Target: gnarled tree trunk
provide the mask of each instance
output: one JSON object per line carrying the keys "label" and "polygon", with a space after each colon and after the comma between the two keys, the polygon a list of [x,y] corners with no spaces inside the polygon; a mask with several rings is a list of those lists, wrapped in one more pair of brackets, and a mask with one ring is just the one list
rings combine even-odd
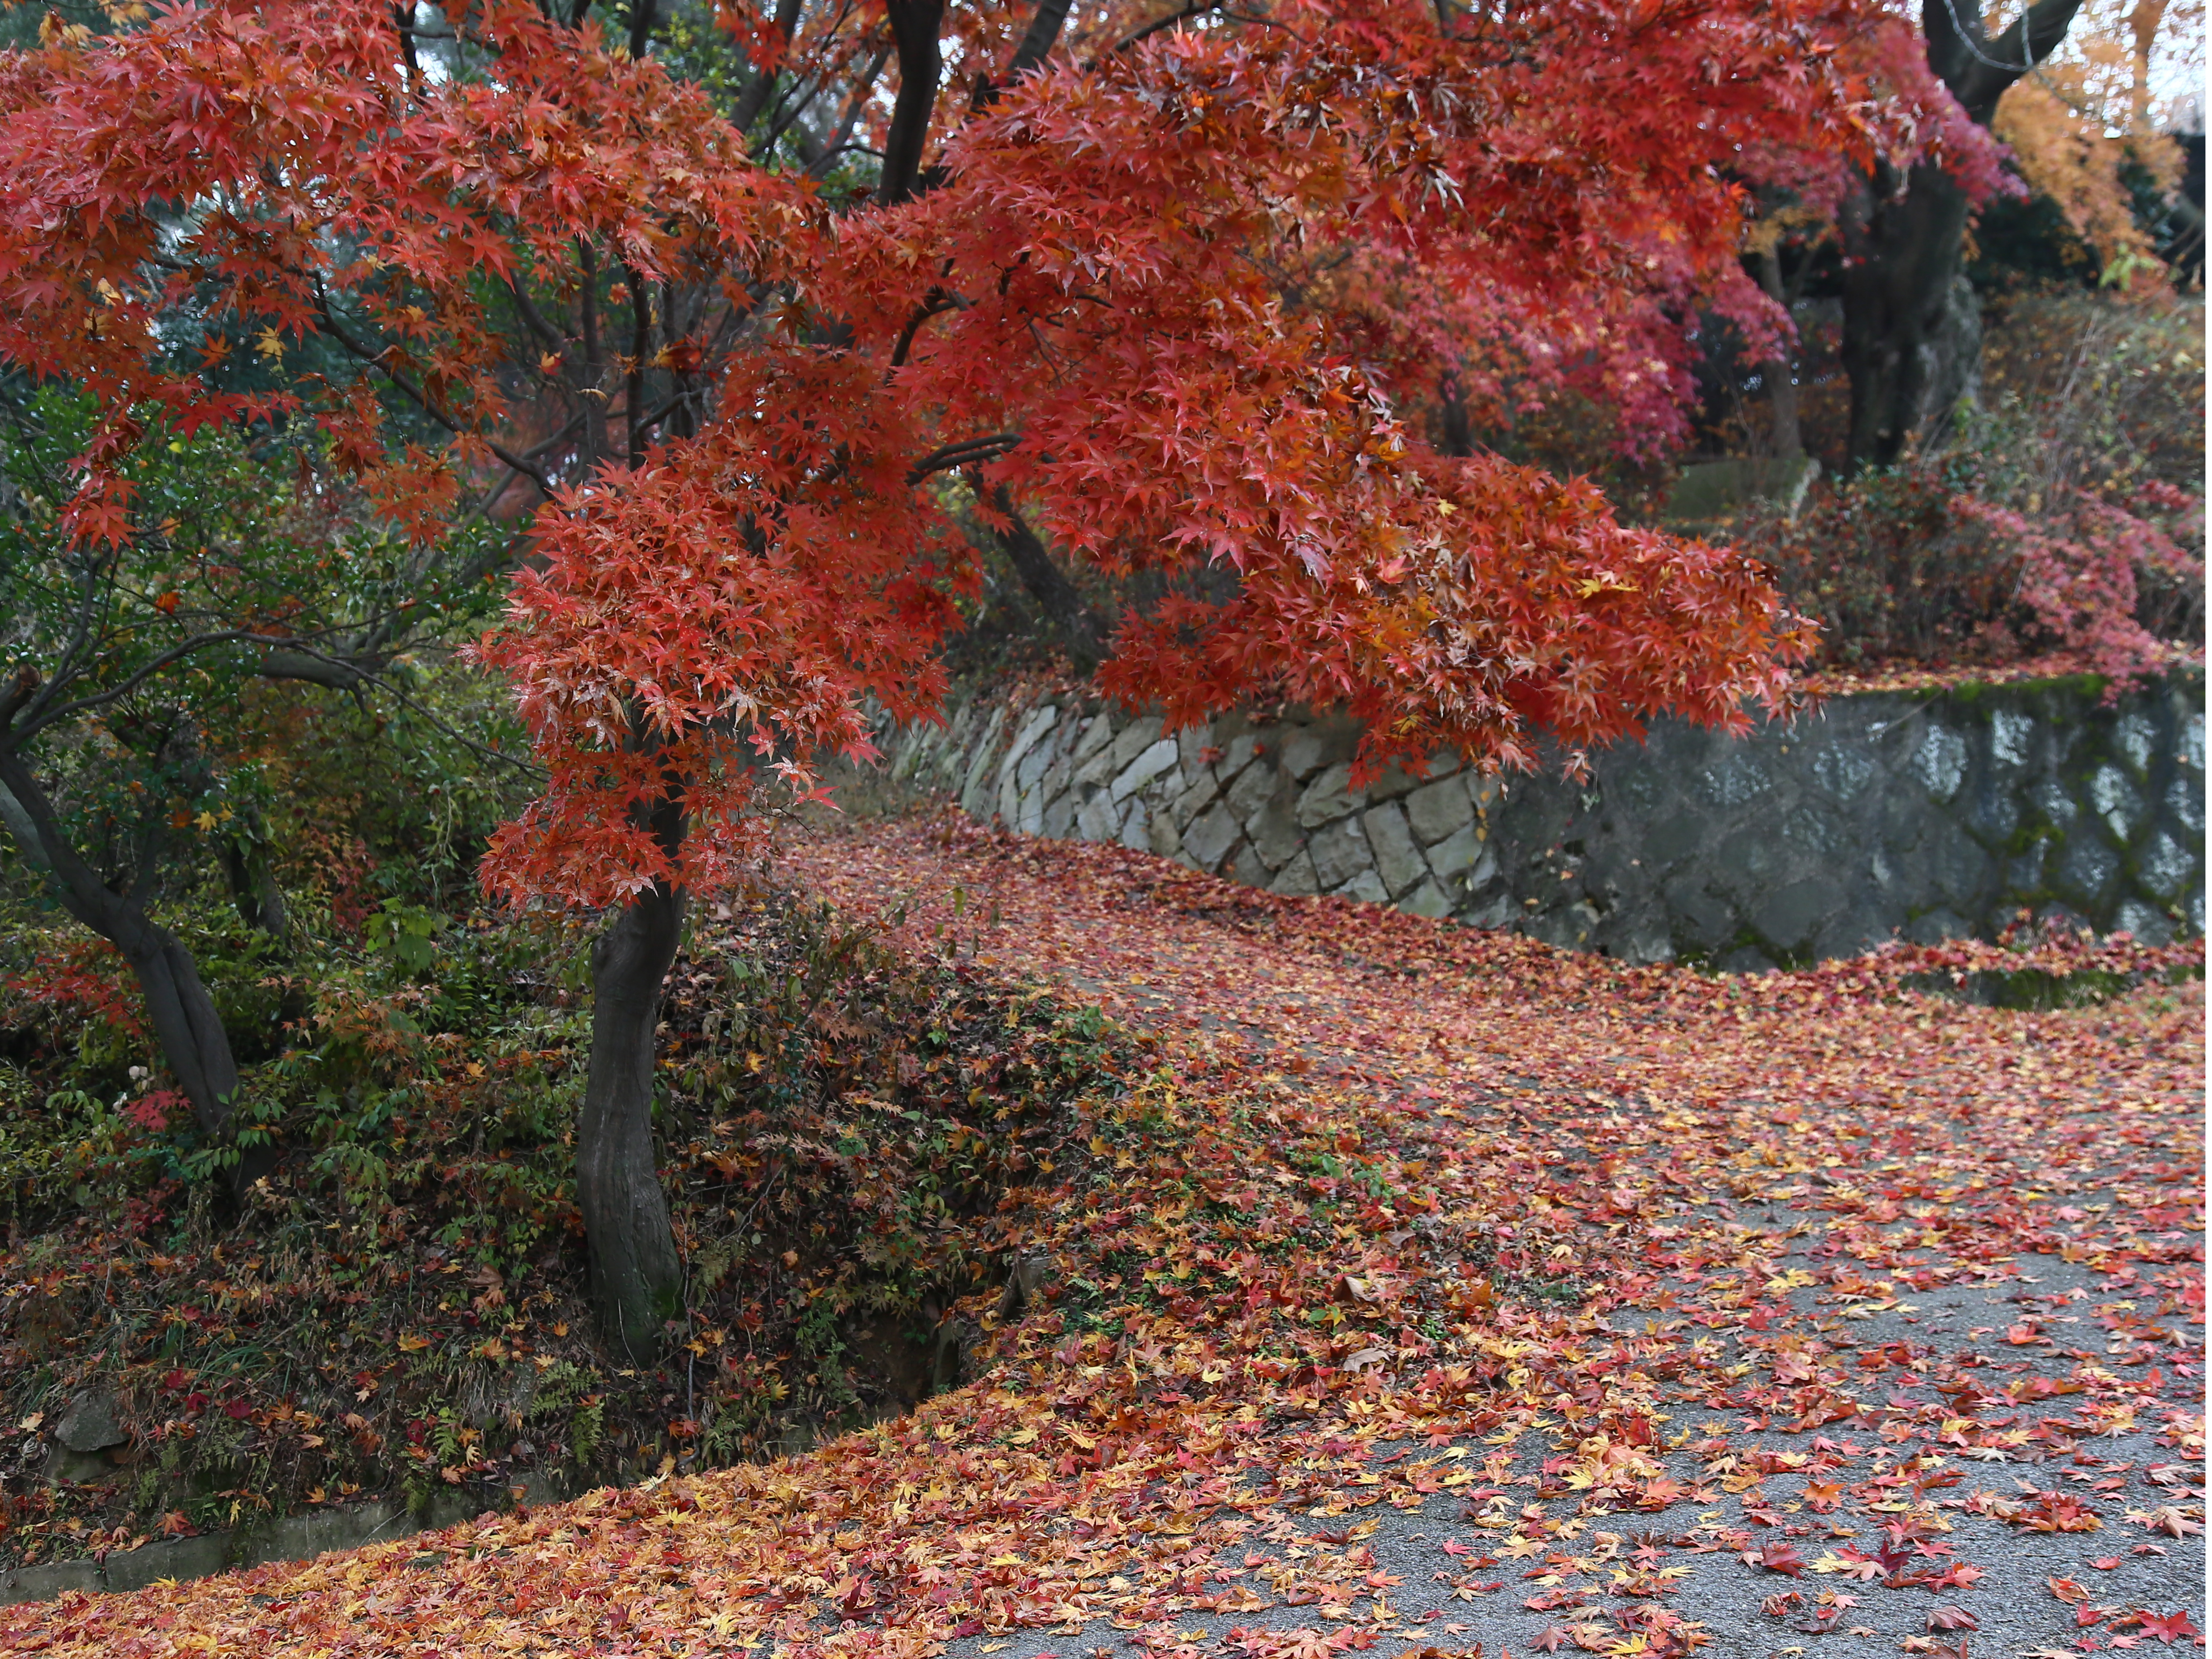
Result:
{"label": "gnarled tree trunk", "polygon": [[1842,217],[1844,334],[1842,360],[1852,389],[1849,452],[1853,466],[1893,465],[1911,447],[1933,447],[1956,412],[1979,397],[1982,332],[1978,298],[1963,271],[1963,242],[1970,208],[1965,191],[1939,167],[1915,166],[1901,191],[1886,167],[1845,205]]}

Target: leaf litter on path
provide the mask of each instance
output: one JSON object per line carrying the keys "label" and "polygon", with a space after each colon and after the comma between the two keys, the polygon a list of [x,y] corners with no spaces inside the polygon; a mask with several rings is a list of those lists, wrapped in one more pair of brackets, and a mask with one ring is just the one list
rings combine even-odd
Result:
{"label": "leaf litter on path", "polygon": [[0,1652],[290,1654],[967,1654],[1316,1659],[1343,1653],[2098,1652],[2197,1641],[2202,1618],[2202,1002],[2201,948],[2051,943],[2026,965],[2138,975],[2143,988],[2097,1007],[2019,1012],[1947,1001],[1905,985],[2021,964],[1990,945],[1911,950],[1753,979],[1638,969],[1343,902],[1280,900],[1116,848],[1017,840],[941,813],[798,839],[781,873],[976,971],[1065,987],[1146,1039],[1118,1096],[1095,1102],[1088,1152],[1008,1197],[1048,1286],[1002,1326],[994,1289],[968,1304],[985,1330],[967,1387],[802,1457],[650,1484],[380,1549],[153,1591],[0,1611]]}

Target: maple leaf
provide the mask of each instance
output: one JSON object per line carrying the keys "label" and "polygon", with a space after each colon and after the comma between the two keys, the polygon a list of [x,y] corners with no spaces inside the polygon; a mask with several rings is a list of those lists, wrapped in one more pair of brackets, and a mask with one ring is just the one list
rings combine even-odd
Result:
{"label": "maple leaf", "polygon": [[1747,1563],[1771,1571],[1794,1576],[1802,1572],[1808,1565],[1790,1543],[1778,1540],[1770,1543],[1756,1553],[1747,1553],[1744,1558]]}
{"label": "maple leaf", "polygon": [[2157,1615],[2142,1614],[2137,1616],[2138,1626],[2145,1634],[2154,1637],[2165,1644],[2202,1636],[2203,1632],[2194,1623],[2189,1611],[2183,1609],[2168,1613]]}
{"label": "maple leaf", "polygon": [[2191,1517],[2179,1506],[2168,1504],[2148,1510],[2130,1510],[2124,1517],[2153,1531],[2163,1532],[2176,1538],[2203,1533],[2204,1524]]}

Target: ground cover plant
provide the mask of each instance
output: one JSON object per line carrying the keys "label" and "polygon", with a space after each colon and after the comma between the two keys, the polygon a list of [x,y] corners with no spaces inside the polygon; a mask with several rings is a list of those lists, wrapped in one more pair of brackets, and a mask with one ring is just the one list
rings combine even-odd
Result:
{"label": "ground cover plant", "polygon": [[[473,1509],[766,1455],[915,1401],[957,1380],[968,1327],[952,1315],[957,1297],[1005,1277],[1003,1200],[1083,1152],[1073,1114],[1102,1080],[1107,1034],[1042,991],[1003,990],[942,958],[907,959],[781,893],[717,908],[676,965],[668,995],[659,1139],[687,1270],[682,1339],[665,1366],[617,1369],[596,1346],[578,1255],[572,1142],[586,1030],[577,978],[544,967],[578,957],[580,939],[479,912],[453,919],[397,902],[372,915],[366,948],[276,965],[247,950],[245,963],[289,1018],[277,1050],[247,1073],[271,1158],[242,1197],[191,1172],[198,1144],[187,1111],[142,1065],[145,1037],[113,958],[79,952],[74,1012],[54,1007],[51,972],[13,981],[0,1317],[1,1551],[17,1564],[92,1555],[379,1496]],[[118,1443],[112,1455],[66,1457],[54,1438],[71,1409],[100,1401]],[[226,1000],[238,945],[188,932]]]}
{"label": "ground cover plant", "polygon": [[[1113,848],[1023,842],[924,817],[793,847],[782,870],[985,973],[1036,973],[1161,1042],[1124,1058],[1123,1092],[1095,1118],[1088,1154],[1030,1191],[1014,1224],[1045,1267],[1025,1301],[981,1286],[966,1305],[988,1330],[964,1389],[799,1459],[674,1479],[307,1565],[0,1613],[0,1640],[56,1654],[483,1652],[1146,1653],[1164,1659],[1354,1652],[1768,1653],[1825,1633],[1911,1653],[2086,1653],[2196,1639],[2202,1586],[2201,952],[2049,938],[1920,949],[1747,979],[1636,969],[1336,901],[1279,900]],[[1905,989],[1905,980],[2026,965],[2143,975],[2140,988],[2089,1008],[2001,1010]]]}

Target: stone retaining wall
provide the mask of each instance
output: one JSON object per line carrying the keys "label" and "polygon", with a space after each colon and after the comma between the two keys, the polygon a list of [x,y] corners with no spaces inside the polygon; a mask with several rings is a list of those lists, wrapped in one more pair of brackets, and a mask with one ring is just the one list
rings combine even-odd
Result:
{"label": "stone retaining wall", "polygon": [[1045,837],[1119,842],[1284,894],[1332,893],[1645,963],[1682,959],[1743,970],[1857,953],[1899,933],[1919,941],[1997,932],[2023,908],[2159,941],[2203,929],[2203,689],[2193,673],[2105,706],[2097,682],[2072,680],[1838,697],[1795,726],[1765,723],[1735,739],[1674,720],[1594,757],[1589,779],[1478,777],[1443,757],[1425,780],[1390,771],[1361,791],[1349,784],[1356,728],[1341,716],[1298,714],[1263,725],[1240,713],[1179,733],[1096,701],[1018,692],[969,698],[951,709],[948,726],[887,732],[883,738],[896,778],[953,794],[970,816]]}
{"label": "stone retaining wall", "polygon": [[[0,1606],[53,1599],[68,1592],[112,1593],[142,1589],[163,1579],[188,1580],[272,1562],[307,1559],[325,1553],[394,1540],[458,1524],[482,1512],[482,1498],[442,1493],[434,1498],[428,1514],[417,1516],[395,1500],[376,1499],[307,1510],[250,1527],[145,1544],[134,1550],[109,1553],[99,1561],[86,1559],[14,1567],[0,1565]],[[520,1490],[520,1500],[533,1506],[563,1496],[549,1483],[535,1480]]]}

